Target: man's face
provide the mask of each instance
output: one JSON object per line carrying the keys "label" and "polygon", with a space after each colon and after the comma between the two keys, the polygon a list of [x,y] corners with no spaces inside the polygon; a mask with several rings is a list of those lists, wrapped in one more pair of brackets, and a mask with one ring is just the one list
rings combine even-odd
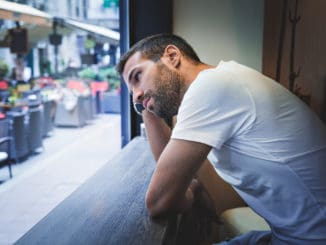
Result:
{"label": "man's face", "polygon": [[160,61],[155,63],[150,60],[142,58],[140,53],[138,52],[129,58],[129,59],[126,63],[123,74],[124,79],[126,82],[129,90],[133,96],[133,102],[141,103],[145,108],[147,110],[162,118],[169,118],[177,114],[181,99],[181,92],[184,86],[184,82],[181,76],[174,70],[170,68]]}

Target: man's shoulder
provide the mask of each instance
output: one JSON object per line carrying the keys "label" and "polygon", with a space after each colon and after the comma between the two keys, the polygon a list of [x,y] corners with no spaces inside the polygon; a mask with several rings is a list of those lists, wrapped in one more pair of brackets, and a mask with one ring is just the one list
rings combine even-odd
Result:
{"label": "man's shoulder", "polygon": [[241,89],[242,85],[241,81],[238,79],[230,69],[220,69],[218,67],[214,69],[209,69],[205,70],[198,74],[198,75],[188,89],[186,93],[192,97],[194,95],[200,95],[204,94],[207,96],[212,96],[214,97],[219,96],[223,96],[236,93],[239,94],[239,89]]}

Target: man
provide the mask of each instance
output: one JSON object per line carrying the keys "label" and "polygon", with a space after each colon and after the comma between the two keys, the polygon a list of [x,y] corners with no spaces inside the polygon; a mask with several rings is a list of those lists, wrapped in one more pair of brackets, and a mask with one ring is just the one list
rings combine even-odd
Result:
{"label": "man", "polygon": [[[266,234],[254,233],[240,237],[228,244],[269,244],[298,244],[321,245],[326,243],[326,127],[307,106],[276,82],[249,68],[234,62],[220,62],[217,67],[203,63],[189,44],[178,36],[167,34],[160,34],[143,39],[132,47],[121,59],[117,67],[127,84],[135,103],[141,103],[144,108],[142,114],[153,153],[157,162],[146,196],[146,203],[149,213],[154,216],[170,211],[182,211],[190,207],[194,199],[193,190],[195,174],[208,156],[221,177],[233,187],[252,209],[265,218],[271,228],[271,236],[266,238]],[[163,119],[177,115],[177,122],[172,132]]]}

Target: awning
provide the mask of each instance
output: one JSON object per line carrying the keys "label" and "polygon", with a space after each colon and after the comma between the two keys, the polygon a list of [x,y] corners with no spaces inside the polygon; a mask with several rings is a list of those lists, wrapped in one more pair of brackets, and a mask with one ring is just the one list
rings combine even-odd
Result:
{"label": "awning", "polygon": [[[35,46],[39,41],[48,41],[49,37],[49,35],[53,33],[53,30],[51,26],[47,27],[48,26],[45,26],[27,25],[29,36],[29,40],[31,47]],[[70,35],[73,31],[70,29],[63,27],[59,26],[61,27],[56,28],[58,29],[58,34],[60,34],[63,36]]]}
{"label": "awning", "polygon": [[64,22],[67,27],[69,26],[73,28],[77,28],[81,30],[85,31],[99,37],[102,37],[102,40],[106,40],[110,43],[115,45],[119,45],[120,35],[120,33],[116,31],[111,30],[111,29],[86,23],[70,19],[64,19]]}
{"label": "awning", "polygon": [[[36,44],[37,40],[45,39],[52,31],[52,24],[55,19],[59,20],[65,27],[59,26],[58,31],[65,29],[64,33],[69,33],[68,29],[74,30],[78,29],[92,34],[95,38],[99,39],[104,42],[108,42],[114,45],[119,45],[120,33],[111,29],[86,23],[79,21],[67,18],[62,19],[60,18],[55,18],[49,14],[27,5],[21,4],[16,3],[3,0],[0,0],[0,19],[6,19],[14,21],[23,21],[25,27],[29,28],[29,37],[31,42]],[[0,33],[0,40],[2,40],[5,33]]]}
{"label": "awning", "polygon": [[9,19],[15,21],[22,21],[29,24],[41,25],[50,26],[52,25],[52,16],[48,14],[30,6],[22,4],[0,0],[0,19]]}

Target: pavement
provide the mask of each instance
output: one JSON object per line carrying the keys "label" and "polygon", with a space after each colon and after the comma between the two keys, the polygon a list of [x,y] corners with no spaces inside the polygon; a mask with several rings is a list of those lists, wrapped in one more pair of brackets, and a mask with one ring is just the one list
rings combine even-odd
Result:
{"label": "pavement", "polygon": [[13,178],[9,180],[8,168],[5,166],[0,169],[0,207],[0,245],[6,245],[14,243],[39,221],[97,171],[115,155],[119,153],[121,144],[120,114],[100,114],[89,124],[83,127],[77,128],[66,128],[56,127],[51,136],[43,140],[44,148],[41,153],[29,157],[26,161],[13,165]]}

